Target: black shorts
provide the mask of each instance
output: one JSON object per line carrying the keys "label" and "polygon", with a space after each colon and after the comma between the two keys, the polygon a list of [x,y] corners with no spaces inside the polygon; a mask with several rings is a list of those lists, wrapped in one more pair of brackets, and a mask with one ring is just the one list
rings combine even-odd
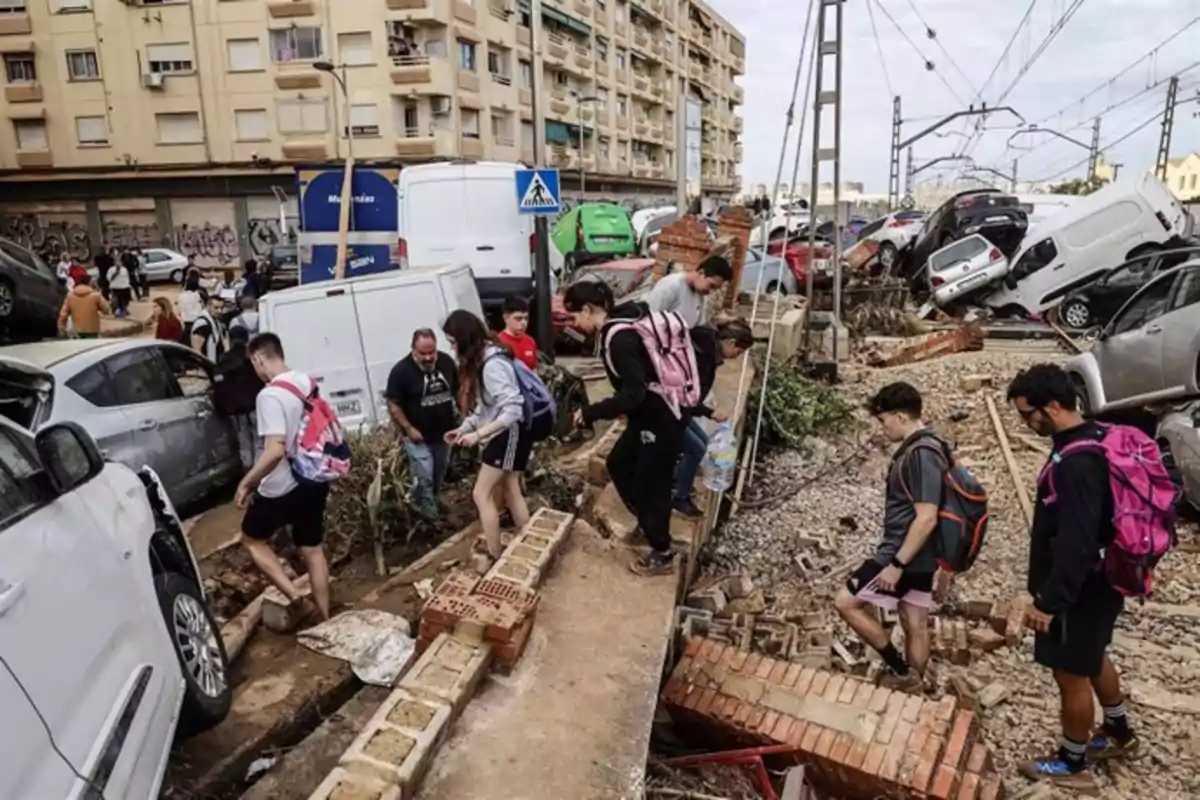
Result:
{"label": "black shorts", "polygon": [[1103,591],[1089,592],[1081,603],[1055,616],[1047,633],[1035,633],[1034,656],[1036,663],[1051,669],[1057,669],[1072,675],[1091,678],[1099,675],[1107,649],[1111,643],[1116,621],[1124,606],[1124,598],[1114,590],[1106,587]]}
{"label": "black shorts", "polygon": [[932,596],[935,580],[935,572],[915,572],[907,570],[903,571],[894,589],[885,591],[871,585],[874,580],[886,566],[873,560],[867,560],[847,578],[846,587],[850,593],[864,601],[889,610],[895,610],[900,601],[919,608],[928,609],[932,604]]}
{"label": "black shorts", "polygon": [[243,518],[241,531],[252,540],[267,540],[282,527],[289,526],[292,539],[296,547],[318,547],[323,543],[325,534],[325,511],[330,487],[323,485],[300,484],[283,496],[270,498],[254,493]]}
{"label": "black shorts", "polygon": [[522,423],[515,423],[486,443],[482,451],[481,458],[482,463],[497,469],[508,472],[524,472],[528,465],[535,440],[543,439],[550,432],[540,429],[553,424],[548,415],[535,420],[534,428],[528,428]]}

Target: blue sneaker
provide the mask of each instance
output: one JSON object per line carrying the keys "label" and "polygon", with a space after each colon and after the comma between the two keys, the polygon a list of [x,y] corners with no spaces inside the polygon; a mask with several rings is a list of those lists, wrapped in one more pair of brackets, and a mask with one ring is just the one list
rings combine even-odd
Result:
{"label": "blue sneaker", "polygon": [[1086,792],[1096,789],[1095,777],[1085,767],[1074,767],[1065,760],[1056,755],[1050,757],[1023,762],[1017,766],[1019,773],[1032,780],[1046,782],[1067,789]]}
{"label": "blue sneaker", "polygon": [[1122,744],[1116,737],[1108,734],[1102,727],[1088,743],[1087,758],[1093,761],[1107,760],[1113,758],[1126,758],[1135,755],[1139,749],[1140,743],[1136,736],[1131,735],[1129,739]]}

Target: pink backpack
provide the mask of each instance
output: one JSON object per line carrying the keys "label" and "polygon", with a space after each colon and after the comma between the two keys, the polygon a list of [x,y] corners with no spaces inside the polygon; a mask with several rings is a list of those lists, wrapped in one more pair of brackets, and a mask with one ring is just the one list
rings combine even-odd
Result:
{"label": "pink backpack", "polygon": [[635,320],[616,320],[608,325],[604,334],[604,351],[606,364],[611,372],[615,372],[609,355],[613,337],[621,331],[634,330],[641,338],[658,378],[657,382],[649,384],[649,389],[663,398],[677,418],[682,418],[682,410],[698,405],[701,400],[697,365],[688,326],[684,319],[674,312],[653,312]]}
{"label": "pink backpack", "polygon": [[1112,586],[1121,594],[1130,597],[1144,598],[1150,595],[1153,583],[1153,570],[1162,557],[1176,544],[1175,508],[1180,495],[1161,460],[1161,452],[1153,440],[1137,428],[1119,425],[1101,425],[1105,435],[1101,441],[1075,441],[1053,454],[1039,475],[1038,484],[1048,483],[1046,505],[1056,501],[1053,476],[1054,468],[1066,456],[1072,453],[1088,451],[1100,453],[1108,461],[1113,507],[1114,540],[1105,550],[1103,568]]}
{"label": "pink backpack", "polygon": [[313,390],[307,395],[291,383],[276,379],[269,384],[284,389],[302,401],[304,407],[293,452],[288,454],[293,473],[299,482],[310,484],[329,484],[344,476],[349,472],[351,464],[351,452],[338,417],[327,401],[320,396],[316,381],[311,379]]}

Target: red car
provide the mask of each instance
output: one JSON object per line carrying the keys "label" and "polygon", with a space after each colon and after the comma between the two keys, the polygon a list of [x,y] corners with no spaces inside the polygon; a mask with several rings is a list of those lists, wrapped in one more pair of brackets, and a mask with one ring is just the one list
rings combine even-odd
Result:
{"label": "red car", "polygon": [[814,260],[819,261],[814,288],[826,288],[832,286],[834,249],[833,245],[818,240],[811,254],[807,233],[792,237],[787,241],[786,252],[782,238],[768,242],[768,254],[775,256],[782,255],[795,277],[798,290],[803,293],[806,289],[810,262]]}
{"label": "red car", "polygon": [[[604,281],[610,288],[618,304],[643,298],[653,285],[654,259],[637,258],[595,264],[580,268],[571,277],[571,284],[581,281]],[[562,292],[552,298],[552,322],[556,337],[564,337],[578,342],[584,340],[584,335],[572,328],[572,316],[564,308]]]}

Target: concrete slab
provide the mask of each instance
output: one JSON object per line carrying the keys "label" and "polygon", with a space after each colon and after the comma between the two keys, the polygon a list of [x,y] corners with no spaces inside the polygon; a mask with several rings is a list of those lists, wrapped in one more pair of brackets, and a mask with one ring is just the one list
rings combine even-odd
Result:
{"label": "concrete slab", "polygon": [[662,670],[670,635],[677,580],[673,577],[641,578],[628,571],[629,552],[616,543],[578,529],[565,544],[557,565],[542,587],[540,609],[529,647],[510,676],[491,676],[455,725],[448,740],[435,759],[419,797],[428,800],[493,800],[499,796],[511,800],[617,800],[639,798]]}

